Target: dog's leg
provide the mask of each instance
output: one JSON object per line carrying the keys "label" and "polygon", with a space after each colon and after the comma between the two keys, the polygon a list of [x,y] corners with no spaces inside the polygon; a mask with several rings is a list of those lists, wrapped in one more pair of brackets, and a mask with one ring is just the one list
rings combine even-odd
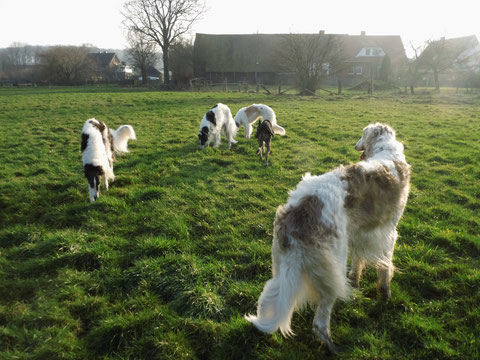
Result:
{"label": "dog's leg", "polygon": [[313,329],[316,335],[321,338],[323,342],[327,345],[330,352],[336,355],[337,351],[330,336],[330,324],[331,312],[336,299],[336,297],[328,294],[323,294],[320,300],[316,311],[315,316],[313,323]]}
{"label": "dog's leg", "polygon": [[390,282],[393,276],[393,266],[388,268],[382,267],[378,267],[377,269],[378,283],[378,288],[382,297],[385,299],[389,299],[391,295],[390,284]]}
{"label": "dog's leg", "polygon": [[214,142],[213,146],[214,148],[218,148],[220,144],[221,139],[220,137],[220,133],[215,133],[214,136]]}
{"label": "dog's leg", "polygon": [[270,154],[271,140],[271,138],[268,138],[267,142],[266,140],[266,145],[267,149],[266,150],[266,157],[265,166],[268,167],[268,158]]}
{"label": "dog's leg", "polygon": [[385,257],[386,259],[377,265],[378,287],[380,293],[384,299],[389,299],[391,295],[390,284],[394,271],[394,267],[392,262],[394,246],[398,235],[396,229],[394,229],[390,236],[384,244],[387,246]]}
{"label": "dog's leg", "polygon": [[349,277],[352,282],[353,286],[358,289],[360,286],[360,281],[363,270],[365,267],[365,263],[363,260],[356,256],[352,254],[352,256],[351,269],[349,273]]}
{"label": "dog's leg", "polygon": [[251,135],[253,131],[253,128],[251,124],[247,123],[245,127],[245,137],[248,139],[250,139]]}

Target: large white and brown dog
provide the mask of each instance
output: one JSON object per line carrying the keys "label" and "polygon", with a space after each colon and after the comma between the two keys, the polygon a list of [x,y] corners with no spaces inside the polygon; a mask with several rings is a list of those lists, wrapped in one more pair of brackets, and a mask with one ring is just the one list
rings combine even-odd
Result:
{"label": "large white and brown dog", "polygon": [[109,129],[104,122],[92,118],[86,121],[82,130],[82,139],[81,144],[82,158],[84,169],[84,173],[89,185],[89,198],[92,203],[99,197],[101,177],[104,176],[104,181],[105,189],[108,190],[108,182],[114,180],[113,165],[115,158],[115,153],[124,153],[128,152],[127,146],[129,140],[135,140],[136,136],[133,128],[129,125],[122,125],[116,130]]}
{"label": "large white and brown dog", "polygon": [[245,128],[245,136],[248,140],[252,133],[253,129],[253,125],[260,117],[264,120],[268,120],[271,124],[275,134],[285,135],[285,129],[277,124],[276,115],[272,108],[266,105],[262,104],[254,104],[240,109],[236,114],[234,119],[237,127],[244,126]]}
{"label": "large white and brown dog", "polygon": [[218,147],[220,144],[222,134],[228,139],[228,149],[230,149],[232,144],[238,143],[234,139],[236,135],[238,128],[235,123],[231,112],[228,106],[221,103],[218,103],[209,110],[205,114],[201,121],[200,128],[198,135],[198,141],[201,150],[202,149],[210,144],[213,139],[213,147]]}
{"label": "large white and brown dog", "polygon": [[378,277],[378,287],[383,296],[390,297],[390,283],[394,269],[392,258],[397,235],[396,226],[404,210],[409,192],[410,166],[406,163],[402,144],[396,140],[394,130],[388,126],[376,123],[368,126],[363,131],[363,135],[356,145],[356,150],[364,152],[359,163],[341,167],[320,176],[311,176],[308,172],[290,194],[287,205],[278,207],[276,213],[272,251],[272,266],[273,278],[267,282],[259,299],[256,316],[250,315],[245,317],[261,331],[271,333],[278,329],[285,335],[291,334],[290,322],[294,309],[306,304],[317,304],[313,325],[314,331],[326,344],[332,353],[336,351],[330,335],[330,320],[332,308],[337,298],[346,299],[351,296],[351,285],[347,277],[347,258],[351,256],[351,269],[349,275],[354,285],[358,287],[362,271],[367,264],[376,266]]}

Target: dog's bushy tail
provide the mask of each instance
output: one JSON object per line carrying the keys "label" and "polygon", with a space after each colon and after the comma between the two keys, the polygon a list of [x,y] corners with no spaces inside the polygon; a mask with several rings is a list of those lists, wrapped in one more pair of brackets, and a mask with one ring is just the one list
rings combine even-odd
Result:
{"label": "dog's bushy tail", "polygon": [[132,126],[128,125],[122,125],[116,130],[111,131],[114,141],[114,151],[117,153],[124,153],[128,152],[127,144],[129,140],[136,140],[136,135],[134,131]]}
{"label": "dog's bushy tail", "polygon": [[286,132],[284,128],[276,124],[272,125],[272,126],[275,134],[282,135],[282,136],[286,134]]}
{"label": "dog's bushy tail", "polygon": [[299,268],[295,267],[291,267],[291,263],[287,261],[288,265],[284,263],[280,265],[277,272],[274,277],[267,282],[260,297],[258,302],[257,315],[249,315],[245,316],[246,320],[252,323],[261,331],[267,333],[272,333],[279,328],[281,332],[285,337],[293,334],[290,326],[291,318],[296,305],[296,299],[299,289],[302,285],[302,276]]}

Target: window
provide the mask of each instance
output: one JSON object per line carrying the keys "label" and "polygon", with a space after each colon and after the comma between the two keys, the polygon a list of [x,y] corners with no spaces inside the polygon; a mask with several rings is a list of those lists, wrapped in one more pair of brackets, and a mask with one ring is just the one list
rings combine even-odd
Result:
{"label": "window", "polygon": [[362,67],[360,66],[356,66],[355,69],[355,74],[357,75],[361,75],[362,73]]}
{"label": "window", "polygon": [[350,75],[354,75],[355,73],[355,68],[353,67],[352,66],[349,70],[348,74]]}

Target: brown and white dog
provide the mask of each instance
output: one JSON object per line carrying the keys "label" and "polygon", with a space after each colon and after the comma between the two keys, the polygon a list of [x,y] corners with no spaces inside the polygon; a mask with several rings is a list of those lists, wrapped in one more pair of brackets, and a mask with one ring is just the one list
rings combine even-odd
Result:
{"label": "brown and white dog", "polygon": [[[265,154],[265,166],[268,167],[268,158],[270,154],[271,144],[271,140],[274,136],[274,131],[270,120],[266,119],[267,120],[260,121],[256,132],[255,136],[258,140],[258,146],[257,155],[261,155],[260,156],[263,161],[263,154]],[[265,149],[266,146],[266,151]]]}
{"label": "brown and white dog", "polygon": [[129,125],[122,125],[116,130],[109,129],[104,122],[92,118],[86,121],[82,130],[82,140],[81,144],[82,158],[84,169],[84,173],[89,185],[89,196],[90,202],[93,202],[99,197],[101,177],[104,176],[104,181],[105,189],[108,190],[108,181],[114,181],[113,164],[115,157],[115,153],[123,153],[128,152],[127,146],[129,140],[135,140],[136,136],[133,128]]}
{"label": "brown and white dog", "polygon": [[349,276],[358,288],[362,271],[366,265],[371,264],[377,268],[379,290],[384,297],[390,297],[390,283],[394,269],[392,258],[397,235],[396,227],[405,208],[409,190],[410,166],[406,163],[402,144],[395,139],[395,131],[388,126],[376,123],[368,126],[363,130],[363,135],[356,145],[356,150],[363,151],[362,161],[348,166],[342,166],[321,176],[312,176],[308,173],[291,193],[286,206],[279,206],[276,213],[272,251],[272,266],[273,278],[267,282],[259,299],[257,315],[249,315],[245,317],[261,331],[271,333],[278,329],[285,335],[291,334],[290,322],[294,310],[308,303],[317,305],[313,326],[315,332],[326,344],[331,352],[336,352],[330,333],[330,320],[332,308],[337,298],[346,299],[351,296],[351,285],[347,275],[347,258],[351,256],[351,270]]}

